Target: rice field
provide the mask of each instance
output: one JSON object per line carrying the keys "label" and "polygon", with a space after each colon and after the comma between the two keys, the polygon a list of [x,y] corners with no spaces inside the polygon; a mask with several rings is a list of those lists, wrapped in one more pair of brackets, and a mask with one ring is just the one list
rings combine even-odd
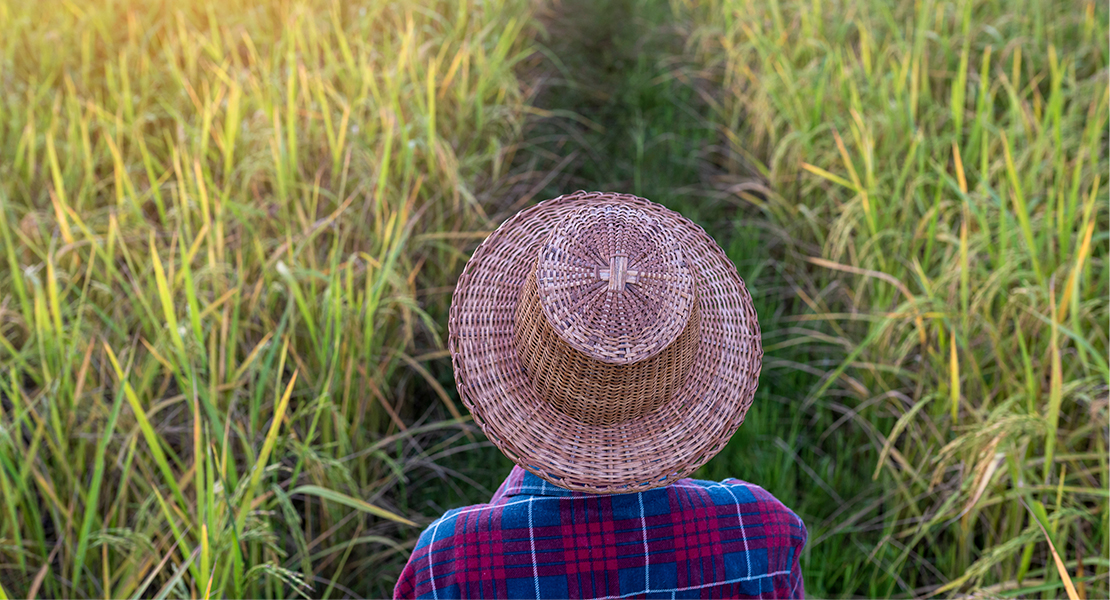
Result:
{"label": "rice field", "polygon": [[511,465],[484,440],[458,401],[443,343],[450,290],[470,251],[501,219],[529,202],[579,189],[625,190],[665,203],[706,226],[733,258],[757,300],[766,354],[758,400],[732,443],[696,476],[742,478],[765,486],[804,517],[811,535],[802,563],[811,596],[1106,597],[1110,592],[1108,295],[1108,10],[1101,2],[1047,0],[710,0],[439,0],[339,2],[335,0],[108,0],[98,3],[0,1],[0,362],[0,597],[387,597],[423,525],[446,509],[487,499]]}
{"label": "rice field", "polygon": [[[448,296],[439,291],[466,260],[459,246],[485,227],[485,197],[510,160],[525,105],[513,66],[530,52],[530,7],[526,2],[277,2],[199,1],[182,4],[156,1],[0,3],[0,131],[0,231],[4,257],[0,271],[0,586],[8,597],[193,597],[386,596],[411,544],[406,470],[444,450],[424,441],[430,432],[468,433],[463,415],[424,366],[439,343]],[[420,421],[428,399],[446,405],[447,420]]]}
{"label": "rice field", "polygon": [[[819,531],[808,551],[842,533],[872,531],[865,559],[824,568],[815,583],[831,595],[845,589],[869,596],[944,594],[1107,596],[1108,543],[1107,450],[1108,398],[1107,135],[1107,6],[1090,2],[825,2],[724,0],[701,3],[674,1],[697,65],[716,88],[709,112],[727,147],[727,188],[776,229],[782,278],[793,291],[795,312],[765,346],[805,348],[804,366],[771,364],[773,368],[809,368],[820,381],[794,400],[797,410],[840,413],[831,425],[808,431],[783,449],[829,447],[835,452],[808,459],[806,489],[838,509],[808,520]],[[875,480],[874,490],[851,499],[840,491],[838,471],[860,469]],[[860,431],[856,449],[820,441],[852,438],[844,429]]]}

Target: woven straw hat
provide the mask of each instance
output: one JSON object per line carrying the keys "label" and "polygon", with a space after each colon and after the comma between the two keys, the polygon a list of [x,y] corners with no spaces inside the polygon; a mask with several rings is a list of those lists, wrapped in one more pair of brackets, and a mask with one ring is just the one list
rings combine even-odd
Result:
{"label": "woven straw hat", "polygon": [[618,493],[664,486],[690,473],[720,451],[741,424],[755,394],[763,355],[753,302],[730,259],[700,227],[678,214],[648,200],[626,194],[577,192],[537,204],[508,219],[477,248],[465,268],[454,293],[449,320],[449,343],[458,393],[490,440],[518,465],[560,488],[598,493]]}

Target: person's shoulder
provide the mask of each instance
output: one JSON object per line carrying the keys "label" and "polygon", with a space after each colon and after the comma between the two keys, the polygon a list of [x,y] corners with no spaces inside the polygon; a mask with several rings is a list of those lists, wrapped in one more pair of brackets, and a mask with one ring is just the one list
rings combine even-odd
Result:
{"label": "person's shoulder", "polygon": [[465,548],[469,535],[474,533],[478,520],[488,517],[497,506],[489,504],[478,504],[448,510],[426,526],[420,535],[400,576],[394,590],[394,598],[460,597],[459,579],[461,572],[465,571]]}
{"label": "person's shoulder", "polygon": [[455,537],[462,534],[467,527],[472,527],[476,520],[490,513],[498,508],[495,504],[476,504],[447,510],[440,516],[426,526],[421,535],[414,550],[419,550],[434,543],[438,546],[446,544],[454,545],[460,541]]}
{"label": "person's shoulder", "polygon": [[670,501],[684,524],[691,529],[710,528],[719,541],[714,547],[723,565],[723,579],[718,594],[723,596],[798,597],[802,588],[799,560],[808,537],[804,524],[797,514],[763,487],[736,479],[727,479],[719,482],[690,479],[684,479],[672,485]]}
{"label": "person's shoulder", "polygon": [[704,489],[715,505],[720,506],[733,505],[737,507],[738,518],[753,524],[759,523],[768,534],[782,536],[790,539],[792,544],[800,547],[805,545],[808,535],[804,522],[796,513],[763,487],[734,478],[730,478],[719,482],[691,479],[683,480],[680,485]]}

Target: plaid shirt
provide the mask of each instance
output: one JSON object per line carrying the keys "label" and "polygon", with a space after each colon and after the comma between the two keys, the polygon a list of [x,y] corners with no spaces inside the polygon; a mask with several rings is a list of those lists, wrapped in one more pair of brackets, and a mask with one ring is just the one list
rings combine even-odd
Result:
{"label": "plaid shirt", "polygon": [[719,483],[684,478],[669,486],[635,493],[611,495],[586,494],[557,488],[516,466],[489,503],[450,510],[424,530],[395,588],[395,598],[622,598],[631,597],[688,598],[728,597],[792,598],[805,596],[798,557],[808,537],[802,520],[764,489],[732,478]]}

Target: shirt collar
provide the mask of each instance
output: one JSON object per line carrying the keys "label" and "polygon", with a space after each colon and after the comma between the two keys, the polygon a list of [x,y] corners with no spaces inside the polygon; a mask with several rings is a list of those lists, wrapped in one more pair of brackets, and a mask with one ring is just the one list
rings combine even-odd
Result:
{"label": "shirt collar", "polygon": [[[595,497],[600,494],[568,490],[546,481],[516,464],[494,495],[491,503],[503,498],[517,496],[564,497]],[[635,489],[626,493],[639,493]]]}
{"label": "shirt collar", "polygon": [[587,496],[592,495],[579,492],[575,492],[554,485],[527,471],[518,465],[514,465],[513,469],[494,495],[494,500],[499,498],[525,495],[551,497],[564,497]]}

